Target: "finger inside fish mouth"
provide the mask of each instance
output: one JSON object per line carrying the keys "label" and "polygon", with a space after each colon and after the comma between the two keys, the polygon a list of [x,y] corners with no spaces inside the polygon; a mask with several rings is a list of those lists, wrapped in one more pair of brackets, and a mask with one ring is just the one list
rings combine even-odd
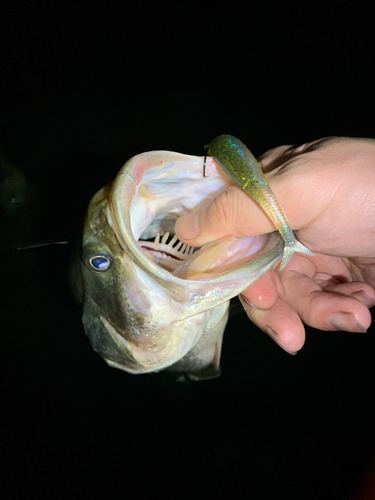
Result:
{"label": "finger inside fish mouth", "polygon": [[251,236],[239,238],[228,236],[207,244],[202,247],[195,247],[189,246],[179,240],[174,230],[175,224],[179,214],[168,213],[158,216],[142,234],[137,242],[138,247],[149,261],[177,277],[184,279],[204,279],[211,275],[223,272],[238,266],[252,258],[263,249],[268,240],[268,236]]}

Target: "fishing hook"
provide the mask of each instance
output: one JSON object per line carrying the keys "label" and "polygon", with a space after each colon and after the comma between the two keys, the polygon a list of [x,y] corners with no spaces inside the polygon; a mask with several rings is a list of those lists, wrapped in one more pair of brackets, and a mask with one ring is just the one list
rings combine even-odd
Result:
{"label": "fishing hook", "polygon": [[206,165],[207,155],[206,153],[204,157],[203,170],[203,177],[206,177],[205,173],[206,169]]}

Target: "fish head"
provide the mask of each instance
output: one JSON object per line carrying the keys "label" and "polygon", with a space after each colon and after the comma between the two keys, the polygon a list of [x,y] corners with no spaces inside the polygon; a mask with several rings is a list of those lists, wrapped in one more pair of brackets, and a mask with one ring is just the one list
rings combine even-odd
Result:
{"label": "fish head", "polygon": [[144,373],[158,371],[171,366],[181,366],[182,370],[201,369],[211,361],[225,328],[229,300],[240,293],[278,261],[282,255],[283,243],[277,234],[243,238],[228,237],[198,249],[187,247],[177,240],[174,229],[177,218],[205,207],[232,183],[212,158],[207,158],[205,178],[203,175],[203,158],[166,151],[152,151],[135,156],[124,165],[112,183],[101,189],[90,202],[84,227],[82,253],[83,303],[84,307],[83,324],[92,346],[110,365],[132,373]]}

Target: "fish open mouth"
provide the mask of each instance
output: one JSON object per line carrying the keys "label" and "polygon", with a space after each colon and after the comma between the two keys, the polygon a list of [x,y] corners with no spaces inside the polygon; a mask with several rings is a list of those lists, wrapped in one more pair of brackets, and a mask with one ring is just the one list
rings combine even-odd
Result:
{"label": "fish open mouth", "polygon": [[121,245],[142,267],[151,273],[169,281],[177,278],[193,280],[204,280],[239,266],[266,250],[270,249],[270,235],[242,238],[226,237],[198,248],[188,246],[179,240],[175,233],[175,223],[179,217],[192,212],[198,211],[207,206],[221,193],[234,183],[209,156],[206,161],[205,176],[203,176],[203,158],[165,151],[157,151],[139,155],[129,160],[115,179],[112,189],[109,219]]}

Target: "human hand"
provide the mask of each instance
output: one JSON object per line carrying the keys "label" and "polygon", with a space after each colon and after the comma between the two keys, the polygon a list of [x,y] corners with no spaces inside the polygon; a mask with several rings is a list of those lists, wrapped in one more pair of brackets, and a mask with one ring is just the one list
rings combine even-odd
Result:
{"label": "human hand", "polygon": [[[288,353],[295,353],[304,345],[305,333],[302,321],[315,328],[331,331],[365,332],[372,322],[368,308],[375,304],[375,140],[333,137],[312,142],[298,147],[282,146],[268,151],[259,159],[272,189],[284,210],[299,241],[314,252],[314,256],[295,254],[282,272],[279,264],[242,293],[241,301],[250,319],[273,338]],[[229,235],[240,237],[262,234],[276,230],[269,218],[254,200],[237,185],[233,185],[215,199],[211,205],[198,212],[181,217],[175,226],[178,238],[188,244],[196,247]]]}

